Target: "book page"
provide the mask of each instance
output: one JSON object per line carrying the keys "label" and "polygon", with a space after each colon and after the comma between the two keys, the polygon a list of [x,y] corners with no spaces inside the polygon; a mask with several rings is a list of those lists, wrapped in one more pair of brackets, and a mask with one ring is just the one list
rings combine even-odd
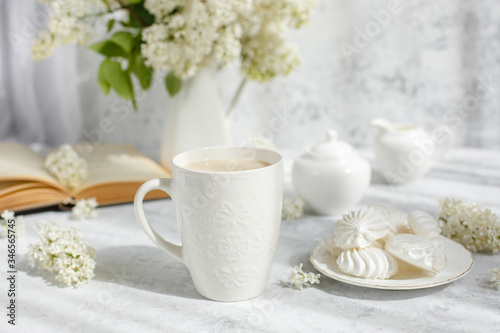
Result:
{"label": "book page", "polygon": [[0,197],[7,195],[14,192],[33,188],[46,188],[51,186],[41,182],[31,181],[3,181],[1,182],[0,183]]}
{"label": "book page", "polygon": [[149,158],[141,154],[132,147],[126,145],[108,144],[93,145],[90,152],[84,153],[76,145],[75,148],[83,158],[87,161],[88,167],[88,174],[84,184],[74,191],[75,194],[89,188],[103,184],[143,182],[152,178],[167,178],[171,177],[170,173],[164,169],[158,164]]}
{"label": "book page", "polygon": [[68,199],[68,194],[51,187],[35,187],[29,189],[12,192],[5,196],[0,196],[0,206],[3,209],[13,210],[17,212],[32,209],[56,205]]}
{"label": "book page", "polygon": [[42,157],[25,145],[18,143],[5,142],[0,144],[0,181],[32,181],[43,182],[59,189],[63,189],[56,179],[49,174],[44,167]]}

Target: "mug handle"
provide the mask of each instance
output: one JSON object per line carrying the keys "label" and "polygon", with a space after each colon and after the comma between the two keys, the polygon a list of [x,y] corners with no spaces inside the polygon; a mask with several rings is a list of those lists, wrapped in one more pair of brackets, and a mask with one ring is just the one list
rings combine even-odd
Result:
{"label": "mug handle", "polygon": [[175,245],[167,241],[163,238],[155,231],[147,220],[143,208],[143,201],[146,194],[153,190],[161,190],[168,194],[173,198],[171,193],[173,192],[171,179],[163,179],[155,178],[157,179],[152,179],[146,182],[140,187],[136,193],[134,201],[134,208],[136,217],[143,229],[149,237],[157,246],[175,259],[182,263],[183,263],[182,246]]}
{"label": "mug handle", "polygon": [[453,145],[455,141],[455,136],[451,128],[445,125],[440,126],[433,130],[433,132],[440,130],[447,133],[449,137],[448,143],[447,144],[441,152],[436,154],[433,159],[433,164],[436,163],[444,157],[444,156]]}

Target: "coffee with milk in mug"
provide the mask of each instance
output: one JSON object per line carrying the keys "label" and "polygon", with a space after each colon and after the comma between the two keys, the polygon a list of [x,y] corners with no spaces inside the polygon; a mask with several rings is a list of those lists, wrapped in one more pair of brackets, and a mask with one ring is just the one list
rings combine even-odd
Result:
{"label": "coffee with milk in mug", "polygon": [[219,172],[244,171],[262,168],[271,165],[269,163],[254,159],[207,159],[184,166],[186,169],[198,171]]}

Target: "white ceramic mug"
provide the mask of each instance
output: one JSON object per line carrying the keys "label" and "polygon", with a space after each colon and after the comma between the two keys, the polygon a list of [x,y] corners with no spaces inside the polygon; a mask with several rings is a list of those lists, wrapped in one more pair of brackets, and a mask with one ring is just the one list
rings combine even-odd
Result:
{"label": "white ceramic mug", "polygon": [[[244,147],[211,147],[182,153],[172,158],[172,179],[152,179],[142,185],[136,193],[134,205],[136,217],[146,233],[158,247],[187,266],[197,291],[204,297],[219,301],[238,301],[250,299],[259,295],[265,290],[273,261],[280,229],[283,188],[283,164],[281,156],[274,151]],[[166,241],[152,228],[143,211],[143,199],[148,192],[157,189],[163,190],[171,196],[175,204],[182,245],[178,246]],[[244,171],[233,171],[234,164],[228,163],[227,172],[197,171],[185,168],[185,166],[208,159],[255,159],[271,164],[266,167]]]}

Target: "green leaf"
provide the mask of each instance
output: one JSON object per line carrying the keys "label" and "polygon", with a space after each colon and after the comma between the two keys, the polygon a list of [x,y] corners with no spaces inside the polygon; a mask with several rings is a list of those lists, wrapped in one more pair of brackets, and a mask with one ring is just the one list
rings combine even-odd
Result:
{"label": "green leaf", "polygon": [[[133,4],[135,5],[131,5],[132,10],[145,22],[146,26],[149,26],[153,24],[155,20],[155,17],[145,9],[143,5]],[[134,18],[131,14],[130,20],[132,24],[132,21],[136,21],[140,28],[141,27],[143,26]]]}
{"label": "green leaf", "polygon": [[115,19],[111,19],[113,20],[108,21],[107,26],[107,30],[108,32],[112,30],[114,26],[115,23]]}
{"label": "green leaf", "polygon": [[133,45],[133,39],[134,39],[131,33],[123,31],[120,31],[113,34],[109,41],[121,47],[126,54],[128,54],[131,52]]}
{"label": "green leaf", "polygon": [[122,0],[123,3],[128,4],[141,4],[143,0]]}
{"label": "green leaf", "polygon": [[145,65],[144,60],[140,55],[141,54],[137,54],[134,61],[131,62],[132,70],[132,71],[136,76],[138,79],[140,83],[142,88],[146,90],[147,89],[151,86],[152,76],[153,78],[153,72],[152,68]]}
{"label": "green leaf", "polygon": [[113,42],[109,41],[102,41],[96,43],[89,46],[89,49],[93,50],[107,57],[127,57],[127,55],[124,51],[122,47]]}
{"label": "green leaf", "polygon": [[142,26],[136,21],[132,22],[132,20],[129,21],[131,22],[120,22],[121,25],[126,28],[141,28]]}
{"label": "green leaf", "polygon": [[182,82],[172,71],[167,74],[167,75],[165,79],[166,86],[169,93],[172,97],[176,95],[179,91],[181,87],[182,83]]}
{"label": "green leaf", "polygon": [[127,5],[127,9],[128,9],[135,14],[133,15],[129,13],[129,22],[120,22],[124,27],[137,28],[139,29],[150,26],[154,23],[155,17],[145,9],[143,4],[141,3]]}
{"label": "green leaf", "polygon": [[123,98],[127,100],[134,98],[134,93],[132,84],[129,73],[122,70],[120,63],[115,61],[105,60],[102,64],[103,77],[118,94]]}
{"label": "green leaf", "polygon": [[98,81],[99,85],[105,94],[106,95],[108,95],[110,90],[110,84],[106,78],[105,79],[104,69],[106,60],[101,63],[101,64],[98,71]]}
{"label": "green leaf", "polygon": [[136,100],[135,95],[133,92],[131,97],[132,101],[132,105],[135,111],[137,111],[137,104]]}

